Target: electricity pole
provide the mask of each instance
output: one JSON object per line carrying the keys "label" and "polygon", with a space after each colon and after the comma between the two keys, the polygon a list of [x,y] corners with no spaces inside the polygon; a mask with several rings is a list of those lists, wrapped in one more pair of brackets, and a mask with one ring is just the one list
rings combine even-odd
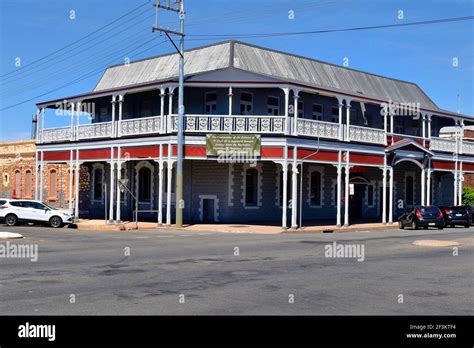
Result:
{"label": "electricity pole", "polygon": [[[153,32],[157,31],[164,32],[179,54],[179,82],[178,105],[178,121],[177,144],[177,156],[176,193],[176,212],[175,223],[177,227],[181,227],[183,223],[183,210],[184,206],[183,193],[183,142],[184,134],[183,136],[184,100],[184,25],[185,14],[184,7],[184,0],[175,0],[175,7],[170,6],[170,0],[165,0],[163,5],[161,0],[159,0],[155,3],[156,11],[156,19],[155,26],[152,27]],[[158,26],[158,10],[159,8],[170,11],[176,12],[179,14],[180,24],[180,32],[163,28]],[[170,36],[170,34],[179,36],[180,38],[179,49]]]}

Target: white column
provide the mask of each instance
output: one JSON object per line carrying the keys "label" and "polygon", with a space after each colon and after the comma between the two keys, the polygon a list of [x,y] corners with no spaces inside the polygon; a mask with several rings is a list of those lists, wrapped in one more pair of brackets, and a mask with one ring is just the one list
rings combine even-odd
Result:
{"label": "white column", "polygon": [[462,169],[463,165],[463,164],[462,160],[459,165],[458,184],[459,182],[458,197],[458,205],[462,205],[463,203],[462,199],[463,191],[463,184],[464,178]]}
{"label": "white column", "polygon": [[346,99],[346,141],[350,141],[350,113],[351,103],[351,99]]}
{"label": "white column", "polygon": [[464,129],[464,120],[460,120],[459,126],[460,124],[459,131],[459,153],[462,154],[463,154],[463,147]]}
{"label": "white column", "polygon": [[297,135],[297,128],[298,110],[298,106],[299,92],[298,90],[294,90],[294,94],[293,99],[294,97],[294,103],[293,128],[293,134]]}
{"label": "white column", "polygon": [[228,115],[230,116],[232,115],[233,101],[233,91],[232,86],[229,86],[228,98],[229,102]]}
{"label": "white column", "polygon": [[41,108],[41,138],[43,141],[44,137],[45,120],[45,108]]}
{"label": "white column", "polygon": [[389,118],[390,116],[390,133],[393,134],[394,132],[394,117],[393,113],[390,113]]}
{"label": "white column", "polygon": [[172,150],[172,145],[168,143],[168,151],[167,172],[167,200],[166,221],[166,225],[171,225],[171,198],[172,178],[172,165],[173,165],[171,160]]}
{"label": "white column", "polygon": [[343,141],[344,136],[343,131],[343,99],[342,99],[338,97],[338,115],[339,133],[339,140],[342,141]]}
{"label": "white column", "polygon": [[[112,126],[112,134],[114,135],[116,131],[115,122],[115,109],[116,99],[116,95],[112,95],[112,102],[111,100],[112,108],[111,116]],[[112,190],[111,191],[112,193]]]}
{"label": "white column", "polygon": [[116,219],[117,221],[121,221],[121,186],[120,188],[121,172],[122,167],[121,158],[121,147],[118,147],[117,150],[118,151],[117,156],[117,162],[116,160],[117,166],[117,172],[116,193]]}
{"label": "white column", "polygon": [[453,204],[454,206],[458,205],[457,199],[458,197],[458,191],[457,193],[458,185],[458,180],[457,164],[457,160],[456,158],[455,165],[455,169],[453,173],[454,177],[454,191]]}
{"label": "white column", "polygon": [[[71,105],[70,115],[71,113],[70,120],[70,128],[71,132],[70,139],[72,142],[74,139],[74,115],[75,103],[71,102],[73,103],[69,104]],[[79,110],[78,111],[79,113]]]}
{"label": "white column", "polygon": [[173,103],[173,97],[174,93],[173,92],[175,88],[176,87],[169,87],[169,91],[168,96],[169,96],[168,121],[168,123],[167,127],[169,133],[170,132],[172,131],[172,124],[171,119]]}
{"label": "white column", "polygon": [[426,197],[426,205],[429,206],[431,205],[431,177],[432,171],[429,169],[428,168],[426,175],[427,173],[427,180]]}
{"label": "white column", "polygon": [[41,109],[37,108],[36,115],[36,141],[37,143],[41,141],[40,136],[40,110]]}
{"label": "white column", "polygon": [[162,225],[163,221],[163,212],[162,214],[163,206],[163,175],[164,161],[160,158],[159,165],[159,175],[158,180],[159,178],[158,189],[158,224]]}
{"label": "white column", "polygon": [[340,150],[338,153],[337,179],[337,200],[336,204],[337,210],[337,227],[341,227],[341,207],[342,179],[342,163],[341,161],[342,153]]}
{"label": "white column", "polygon": [[38,200],[39,191],[38,190],[38,185],[39,179],[38,181],[39,172],[39,168],[38,151],[36,151],[35,154],[35,200]]}
{"label": "white column", "polygon": [[291,134],[290,133],[289,112],[289,88],[283,88],[284,95],[285,101],[285,108],[284,112],[285,120],[285,135]]}
{"label": "white column", "polygon": [[432,116],[431,114],[427,114],[427,118],[428,132],[427,136],[430,141],[431,139],[431,126]]}
{"label": "white column", "polygon": [[383,169],[383,174],[382,191],[383,189],[382,196],[382,223],[386,225],[387,219],[387,209],[386,205],[387,199],[387,173],[386,158],[385,156],[385,161]]}
{"label": "white column", "polygon": [[426,177],[425,170],[424,167],[421,171],[421,205],[425,205],[426,203],[425,197],[426,181]]}
{"label": "white column", "polygon": [[44,153],[45,152],[41,151],[40,171],[40,175],[39,192],[39,199],[42,203],[43,201],[44,181]]}
{"label": "white column", "polygon": [[165,133],[166,131],[165,113],[164,109],[165,97],[166,97],[165,88],[161,88],[160,91],[160,111],[161,129],[161,133]]}
{"label": "white column", "polygon": [[115,163],[113,159],[113,154],[114,150],[112,147],[111,151],[110,170],[110,186],[109,184],[110,189],[110,193],[109,216],[109,221],[113,221],[114,219],[113,213],[114,201],[114,183],[115,185],[114,176],[114,169]]}
{"label": "white column", "polygon": [[166,220],[166,225],[171,225],[171,199],[172,179],[172,169],[173,165],[171,160],[168,160],[167,167],[167,199]]}
{"label": "white column", "polygon": [[[384,127],[385,137],[385,145],[387,145],[387,134],[388,130],[387,129],[388,125],[388,121],[387,118],[389,113],[390,113],[390,117],[392,117],[393,118],[391,114],[393,113],[389,112],[389,109],[388,107],[387,107],[383,109]],[[393,129],[392,132],[393,134]],[[391,121],[393,121],[392,119]]]}
{"label": "white column", "polygon": [[388,220],[389,224],[392,224],[393,222],[393,207],[394,201],[393,203],[394,197],[394,172],[393,167],[390,167],[389,170],[390,179],[389,184],[389,215]]}
{"label": "white column", "polygon": [[292,195],[291,226],[292,229],[296,229],[298,228],[297,221],[297,210],[298,206],[297,201],[298,197],[297,196],[297,184],[298,179],[297,174],[298,176],[297,159],[297,147],[294,147],[293,150],[292,176]]}
{"label": "white column", "polygon": [[123,114],[123,94],[119,95],[119,101],[118,99],[119,107],[119,120],[117,123],[117,137],[121,136],[120,132]]}
{"label": "white column", "polygon": [[282,206],[282,226],[285,230],[288,227],[287,222],[287,211],[288,197],[287,193],[288,185],[288,147],[289,146],[285,145],[284,152],[284,160],[282,166],[283,166],[282,170],[283,176],[283,188],[282,201],[283,199]]}
{"label": "white column", "polygon": [[76,174],[75,178],[76,182],[75,187],[75,196],[74,200],[75,204],[75,218],[79,218],[79,197],[80,199],[79,192],[79,186],[80,168],[79,155],[79,151],[77,148],[76,153]]}
{"label": "white column", "polygon": [[350,155],[349,152],[346,152],[346,156],[345,175],[345,203],[344,222],[344,226],[349,226],[349,194],[350,174],[349,159]]}
{"label": "white column", "polygon": [[68,209],[69,207],[69,212],[72,213],[73,209],[73,178],[74,174],[73,161],[73,150],[70,150],[70,154],[69,171],[69,190],[68,194],[69,202]]}
{"label": "white column", "polygon": [[[81,102],[77,102],[77,113],[76,122],[76,126],[77,128],[80,124],[80,116],[82,107],[82,103]],[[78,136],[75,134],[73,134],[73,137],[74,139]]]}

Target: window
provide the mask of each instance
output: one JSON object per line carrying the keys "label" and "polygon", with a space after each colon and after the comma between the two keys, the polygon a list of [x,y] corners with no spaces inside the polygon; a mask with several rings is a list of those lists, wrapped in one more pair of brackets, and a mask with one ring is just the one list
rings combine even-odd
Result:
{"label": "window", "polygon": [[[283,204],[283,186],[284,188],[283,179],[283,171],[281,171],[280,174],[279,181],[280,179],[279,186],[279,203],[281,207]],[[287,204],[290,199],[291,195],[292,177],[293,176],[289,173],[288,172],[287,179]]]}
{"label": "window", "polygon": [[304,108],[304,102],[302,101],[298,101],[298,118],[304,118],[304,113],[305,115]]}
{"label": "window", "polygon": [[241,92],[240,105],[240,114],[243,115],[252,115],[253,113],[253,94],[246,92]]}
{"label": "window", "polygon": [[251,168],[246,171],[245,178],[245,205],[248,206],[257,206],[258,204],[258,173],[257,169]]}
{"label": "window", "polygon": [[99,122],[104,122],[106,119],[108,115],[108,111],[107,107],[101,107],[99,110]]}
{"label": "window", "polygon": [[32,172],[29,170],[27,170],[25,174],[25,196],[27,197],[31,197],[32,193],[31,186],[32,188]]}
{"label": "window", "polygon": [[414,203],[414,180],[412,176],[407,176],[406,179],[405,188],[406,202],[406,206],[412,206]]}
{"label": "window", "polygon": [[38,202],[29,202],[29,206],[34,209],[43,210],[45,210],[46,206]]}
{"label": "window", "polygon": [[138,175],[138,197],[139,201],[144,202],[149,202],[151,199],[151,171],[148,167],[144,167],[139,170]]}
{"label": "window", "polygon": [[350,108],[350,123],[355,125],[358,124],[358,110]]}
{"label": "window", "polygon": [[205,98],[204,113],[208,115],[216,114],[217,112],[217,93],[215,92],[210,92],[205,94]]}
{"label": "window", "polygon": [[152,115],[152,101],[150,100],[146,100],[141,103],[140,117],[148,117]]}
{"label": "window", "polygon": [[323,105],[319,104],[313,104],[312,111],[312,119],[315,120],[323,120]]}
{"label": "window", "polygon": [[321,188],[322,186],[321,173],[317,171],[313,171],[310,175],[310,205],[313,206],[321,206]]}
{"label": "window", "polygon": [[373,206],[374,204],[374,189],[373,185],[368,185],[367,188],[367,205],[369,206]]}
{"label": "window", "polygon": [[54,169],[49,172],[49,185],[48,198],[53,200],[57,198],[57,171]]}
{"label": "window", "polygon": [[280,100],[278,97],[274,97],[270,96],[267,99],[267,114],[270,115],[276,116],[279,115],[279,108]]}
{"label": "window", "polygon": [[21,195],[21,175],[19,170],[15,171],[15,182],[13,196],[16,197],[20,197]]}
{"label": "window", "polygon": [[338,123],[339,121],[339,108],[337,107],[332,107],[331,111],[331,122]]}
{"label": "window", "polygon": [[93,169],[93,200],[97,201],[101,201],[103,198],[103,179],[104,171],[102,167],[97,167]]}

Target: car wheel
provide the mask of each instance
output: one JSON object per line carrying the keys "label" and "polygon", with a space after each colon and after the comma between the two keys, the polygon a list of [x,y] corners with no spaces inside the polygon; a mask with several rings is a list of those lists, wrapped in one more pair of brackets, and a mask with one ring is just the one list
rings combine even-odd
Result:
{"label": "car wheel", "polygon": [[62,226],[62,222],[63,223],[61,218],[57,216],[53,216],[49,221],[50,226],[54,228],[58,228]]}
{"label": "car wheel", "polygon": [[451,228],[455,228],[455,224],[451,224],[450,226]]}
{"label": "car wheel", "polygon": [[438,228],[439,230],[443,230],[444,227],[441,225],[439,225]]}
{"label": "car wheel", "polygon": [[418,223],[415,221],[412,222],[412,227],[414,230],[418,230]]}
{"label": "car wheel", "polygon": [[398,221],[398,224],[400,229],[404,229],[404,225],[403,224],[401,221]]}
{"label": "car wheel", "polygon": [[18,221],[17,216],[13,214],[10,214],[5,217],[5,222],[7,226],[14,226],[16,225]]}
{"label": "car wheel", "polygon": [[470,226],[470,224],[465,224],[464,226],[465,228],[469,228]]}

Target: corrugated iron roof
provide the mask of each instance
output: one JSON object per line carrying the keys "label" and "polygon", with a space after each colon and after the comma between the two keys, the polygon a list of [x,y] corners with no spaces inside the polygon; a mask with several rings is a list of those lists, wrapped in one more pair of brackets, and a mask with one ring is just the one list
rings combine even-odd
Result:
{"label": "corrugated iron roof", "polygon": [[[185,58],[185,72],[187,76],[233,67],[246,71],[278,79],[289,82],[298,83],[331,90],[337,93],[357,95],[378,100],[411,103],[419,103],[422,109],[445,111],[438,108],[434,102],[414,83],[398,80],[348,68],[288,53],[282,52],[237,41],[226,41],[220,43],[196,48],[186,51]],[[173,53],[132,62],[127,65],[122,64],[108,67],[92,92],[96,93],[126,87],[130,87],[177,78],[178,74],[178,53]]]}

